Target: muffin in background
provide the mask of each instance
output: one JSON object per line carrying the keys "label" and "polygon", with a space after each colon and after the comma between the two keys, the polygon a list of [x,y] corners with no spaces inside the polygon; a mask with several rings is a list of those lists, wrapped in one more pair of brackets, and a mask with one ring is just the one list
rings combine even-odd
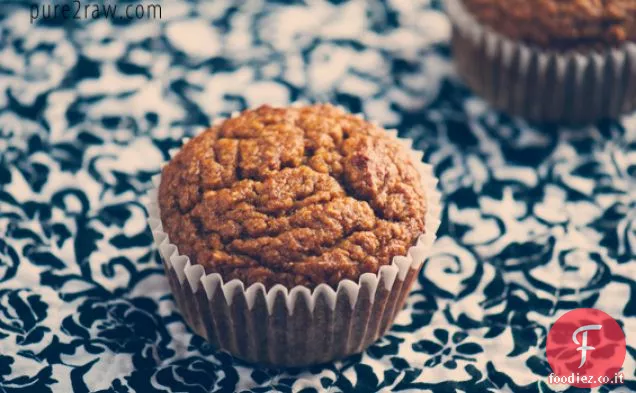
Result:
{"label": "muffin in background", "polygon": [[244,112],[217,124],[186,143],[164,168],[151,197],[149,224],[158,245],[175,299],[189,327],[217,347],[247,361],[276,366],[301,366],[322,363],[363,351],[389,329],[402,306],[433,241],[439,222],[439,196],[430,166],[421,163],[422,154],[411,150],[407,142],[375,125],[327,104],[301,107],[277,108],[266,106]]}
{"label": "muffin in background", "polygon": [[636,108],[636,2],[619,0],[600,1],[584,0],[446,0],[446,9],[453,25],[452,46],[458,73],[471,88],[498,109],[536,121],[563,122],[573,124],[589,123],[604,118],[615,118]]}

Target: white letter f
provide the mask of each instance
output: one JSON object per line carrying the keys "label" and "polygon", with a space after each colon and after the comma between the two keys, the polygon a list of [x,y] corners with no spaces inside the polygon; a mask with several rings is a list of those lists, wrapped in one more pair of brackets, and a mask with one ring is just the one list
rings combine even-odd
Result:
{"label": "white letter f", "polygon": [[582,342],[581,346],[577,348],[577,351],[581,351],[582,355],[580,364],[578,368],[580,368],[585,364],[586,360],[586,355],[587,351],[596,349],[593,347],[587,345],[587,336],[589,330],[600,330],[602,327],[602,325],[587,325],[581,327],[574,331],[572,338],[575,344],[579,345],[580,344],[577,339],[577,335],[579,332],[583,332],[582,337]]}

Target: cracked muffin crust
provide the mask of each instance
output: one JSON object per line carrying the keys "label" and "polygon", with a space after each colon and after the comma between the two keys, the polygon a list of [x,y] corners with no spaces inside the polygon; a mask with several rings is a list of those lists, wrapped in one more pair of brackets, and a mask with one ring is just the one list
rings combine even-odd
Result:
{"label": "cracked muffin crust", "polygon": [[632,0],[462,0],[479,21],[510,38],[545,48],[560,50],[583,50],[596,49],[601,50],[610,46],[617,46],[627,41],[636,41],[636,1]]}
{"label": "cracked muffin crust", "polygon": [[362,273],[377,273],[380,267],[391,263],[393,256],[405,255],[424,231],[426,199],[418,173],[401,148],[383,129],[329,105],[314,105],[300,108],[274,108],[267,106],[245,112],[207,130],[184,145],[183,149],[163,168],[158,200],[164,229],[181,254],[188,255],[193,263],[201,264],[207,273],[218,272],[226,281],[237,278],[247,286],[259,281],[269,288],[278,283],[288,287],[303,285],[312,288],[324,282],[335,289],[342,279],[357,281]]}

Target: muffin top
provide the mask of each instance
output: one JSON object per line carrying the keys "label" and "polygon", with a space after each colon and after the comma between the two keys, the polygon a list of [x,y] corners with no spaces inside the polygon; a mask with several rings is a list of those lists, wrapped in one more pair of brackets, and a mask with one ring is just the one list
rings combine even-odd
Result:
{"label": "muffin top", "polygon": [[477,19],[507,37],[545,48],[562,51],[571,50],[583,51],[590,50],[601,50],[627,42],[636,40],[636,1],[632,0],[463,0],[466,6]]}
{"label": "muffin top", "polygon": [[323,282],[335,288],[342,279],[356,280],[365,272],[377,273],[380,266],[390,264],[394,256],[405,255],[424,230],[426,200],[418,173],[396,141],[381,128],[329,105],[313,105],[308,107],[279,109],[266,106],[245,112],[205,131],[185,144],[182,149],[163,169],[158,198],[164,230],[182,254],[189,256],[192,262],[204,266],[207,273],[218,272],[225,280],[240,279],[246,286],[259,281],[269,288],[278,283],[290,288],[298,284],[313,288]]}

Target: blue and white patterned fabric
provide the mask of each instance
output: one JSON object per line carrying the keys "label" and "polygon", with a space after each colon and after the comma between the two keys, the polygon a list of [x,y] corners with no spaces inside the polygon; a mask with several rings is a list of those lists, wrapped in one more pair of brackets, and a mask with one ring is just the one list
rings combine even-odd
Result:
{"label": "blue and white patterned fabric", "polygon": [[[546,332],[564,311],[579,307],[596,307],[616,317],[626,334],[628,346],[624,369],[626,384],[604,386],[596,391],[636,391],[636,115],[577,129],[527,124],[492,110],[485,102],[471,94],[454,75],[448,42],[451,29],[438,0],[350,1],[309,0],[286,4],[250,0],[231,2],[217,0],[199,4],[164,1],[161,20],[51,20],[30,24],[29,7],[0,5],[0,392],[145,392],[318,391],[548,392],[568,389],[547,385]],[[324,366],[294,370],[256,368],[214,350],[186,327],[174,303],[146,223],[143,197],[170,150],[211,123],[212,118],[264,103],[285,104],[297,100],[338,102],[354,112],[360,111],[412,139],[435,169],[444,197],[443,222],[435,248],[392,331],[364,353]]]}

